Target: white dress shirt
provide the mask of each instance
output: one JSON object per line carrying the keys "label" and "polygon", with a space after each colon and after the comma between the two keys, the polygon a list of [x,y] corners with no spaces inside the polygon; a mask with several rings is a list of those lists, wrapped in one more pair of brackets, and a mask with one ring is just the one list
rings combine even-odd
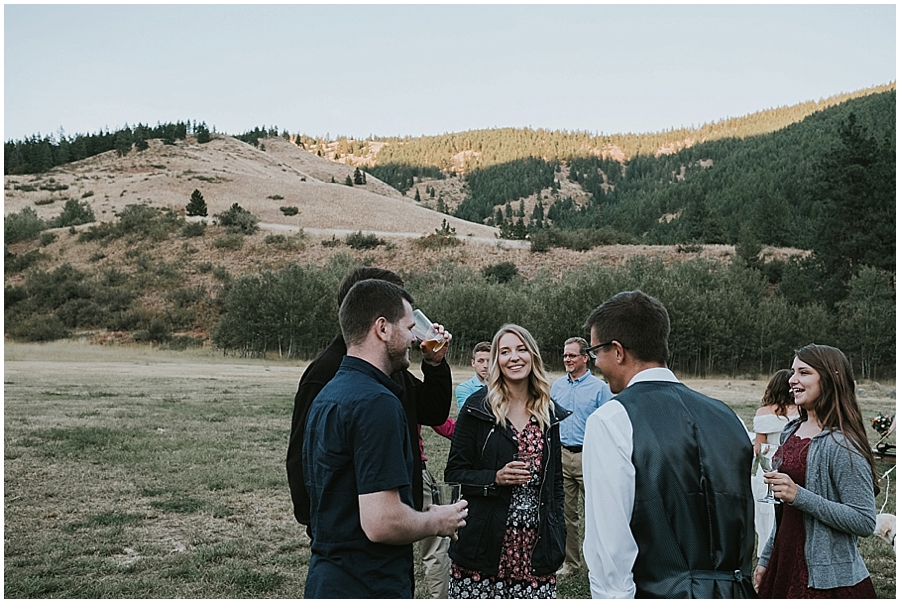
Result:
{"label": "white dress shirt", "polygon": [[[633,430],[627,412],[615,397],[591,414],[586,423],[582,461],[583,465],[585,493],[585,536],[583,550],[588,570],[592,598],[634,598],[636,593],[632,570],[638,553],[638,546],[632,535],[630,527],[635,495],[635,469],[631,460],[633,449]],[[638,372],[627,385],[645,381],[661,381],[678,383],[678,379],[668,368],[656,367]]]}

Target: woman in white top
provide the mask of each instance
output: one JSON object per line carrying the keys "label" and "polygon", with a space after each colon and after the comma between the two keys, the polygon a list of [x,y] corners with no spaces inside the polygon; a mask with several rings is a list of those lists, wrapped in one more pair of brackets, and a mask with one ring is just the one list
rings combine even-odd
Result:
{"label": "woman in white top", "polygon": [[[783,369],[776,372],[769,381],[760,407],[757,411],[753,421],[753,429],[755,433],[754,452],[756,456],[763,455],[771,459],[779,445],[781,433],[788,420],[797,417],[799,413],[794,403],[794,398],[789,383],[791,370]],[[762,467],[757,467],[757,471],[752,477],[753,492],[755,500],[755,524],[757,536],[757,556],[760,555],[774,527],[775,519],[775,509],[773,504],[757,502],[767,494],[767,486],[764,480]]]}

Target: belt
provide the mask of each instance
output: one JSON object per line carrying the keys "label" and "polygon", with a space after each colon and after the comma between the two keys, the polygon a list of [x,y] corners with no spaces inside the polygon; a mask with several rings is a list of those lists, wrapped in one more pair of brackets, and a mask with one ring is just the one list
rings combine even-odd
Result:
{"label": "belt", "polygon": [[573,446],[563,445],[563,448],[573,453],[581,453],[583,450],[583,446],[579,445],[577,446]]}

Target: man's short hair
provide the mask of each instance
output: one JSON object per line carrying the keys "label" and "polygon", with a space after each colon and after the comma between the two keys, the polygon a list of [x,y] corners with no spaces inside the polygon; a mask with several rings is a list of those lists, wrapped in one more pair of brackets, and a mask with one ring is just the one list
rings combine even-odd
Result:
{"label": "man's short hair", "polygon": [[618,293],[592,311],[583,328],[595,332],[601,343],[613,340],[617,341],[639,360],[646,362],[655,362],[666,366],[668,359],[668,337],[670,330],[669,315],[660,301],[638,290]]}
{"label": "man's short hair", "polygon": [[368,279],[378,279],[392,283],[400,287],[404,287],[404,281],[399,275],[392,271],[376,267],[361,267],[354,270],[343,279],[338,289],[337,295],[338,307],[340,307],[344,299],[349,291],[357,282]]}
{"label": "man's short hair", "polygon": [[339,311],[339,320],[343,338],[348,346],[357,345],[365,341],[372,326],[379,317],[383,317],[390,323],[397,323],[405,314],[404,300],[413,305],[413,298],[406,290],[392,283],[379,279],[365,279],[352,286],[344,298]]}
{"label": "man's short hair", "polygon": [[476,344],[473,350],[472,355],[472,360],[474,360],[477,353],[481,352],[485,352],[490,353],[491,349],[491,343],[487,341],[483,341]]}
{"label": "man's short hair", "polygon": [[564,347],[570,344],[579,344],[579,351],[580,355],[585,355],[588,353],[587,350],[589,346],[588,342],[582,337],[571,337],[564,342]]}

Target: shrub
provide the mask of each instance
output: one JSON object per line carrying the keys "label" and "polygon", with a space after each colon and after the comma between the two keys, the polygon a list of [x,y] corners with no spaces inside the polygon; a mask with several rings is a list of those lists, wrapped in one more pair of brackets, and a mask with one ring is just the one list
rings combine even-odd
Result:
{"label": "shrub", "polygon": [[299,208],[295,206],[281,206],[280,211],[286,216],[293,216],[299,214]]}
{"label": "shrub", "polygon": [[227,211],[214,215],[218,224],[225,227],[227,232],[232,233],[239,233],[249,235],[258,231],[258,218],[248,211],[244,209],[238,204],[234,203]]}
{"label": "shrub", "polygon": [[305,234],[302,229],[293,236],[287,236],[280,234],[274,234],[266,236],[265,243],[272,246],[277,249],[284,251],[293,251],[305,248]]}
{"label": "shrub", "polygon": [[436,229],[434,233],[421,237],[414,241],[414,245],[420,249],[441,249],[458,246],[462,242],[457,238],[455,228],[449,226],[446,219],[443,219],[441,228]]}
{"label": "shrub", "polygon": [[240,249],[242,247],[244,240],[244,235],[237,233],[229,234],[222,235],[213,240],[212,246],[217,249],[234,250]]}
{"label": "shrub", "polygon": [[160,210],[144,204],[129,204],[117,215],[119,219],[115,222],[104,222],[90,227],[79,235],[78,242],[93,241],[106,241],[131,236],[136,240],[149,238],[155,241],[165,240],[168,235],[184,224],[184,219],[168,208]]}
{"label": "shrub", "polygon": [[364,234],[360,231],[347,235],[345,240],[346,244],[353,249],[373,249],[381,245],[387,244],[385,240],[378,238],[375,234],[371,233]]}
{"label": "shrub", "polygon": [[56,241],[58,237],[55,233],[49,232],[42,232],[39,239],[41,246],[47,246],[51,244]]}
{"label": "shrub", "polygon": [[84,199],[84,198],[88,198],[94,195],[94,191],[92,190],[90,190],[82,194],[81,198]]}
{"label": "shrub", "polygon": [[274,200],[282,200],[285,198],[284,197],[278,194],[274,194],[267,197],[267,199]]}
{"label": "shrub", "polygon": [[213,267],[211,262],[202,262],[197,265],[198,271],[203,274],[208,273],[212,271]]}
{"label": "shrub", "polygon": [[338,239],[333,234],[331,239],[322,240],[321,244],[325,247],[331,248],[340,246],[342,243],[342,241]]}
{"label": "shrub", "polygon": [[200,237],[204,235],[207,227],[206,221],[201,221],[199,222],[189,222],[182,228],[181,235],[186,238],[196,237]]}
{"label": "shrub", "polygon": [[504,284],[509,282],[520,275],[516,266],[513,262],[507,261],[485,267],[480,271],[486,280],[500,284]]}
{"label": "shrub", "polygon": [[6,251],[4,261],[4,270],[5,274],[13,274],[21,272],[43,260],[47,259],[46,255],[37,250],[32,250],[22,254],[14,254]]}
{"label": "shrub", "polygon": [[79,201],[75,199],[68,199],[65,204],[62,211],[58,217],[51,221],[52,227],[62,227],[75,226],[95,221],[95,215],[89,203],[85,201]]}
{"label": "shrub", "polygon": [[34,205],[39,206],[53,204],[56,200],[52,198],[44,198],[46,199],[42,199],[36,200],[34,201]]}
{"label": "shrub", "polygon": [[37,214],[31,207],[25,207],[20,212],[7,215],[4,219],[4,239],[7,244],[25,240],[30,240],[36,238],[40,232],[48,226]]}
{"label": "shrub", "polygon": [[53,315],[45,316],[34,315],[27,318],[22,322],[14,326],[10,331],[12,337],[23,341],[38,342],[51,341],[61,339],[68,337],[70,333],[59,319]]}
{"label": "shrub", "polygon": [[213,276],[218,280],[223,282],[227,282],[231,280],[231,276],[228,271],[224,266],[218,266],[212,269]]}

